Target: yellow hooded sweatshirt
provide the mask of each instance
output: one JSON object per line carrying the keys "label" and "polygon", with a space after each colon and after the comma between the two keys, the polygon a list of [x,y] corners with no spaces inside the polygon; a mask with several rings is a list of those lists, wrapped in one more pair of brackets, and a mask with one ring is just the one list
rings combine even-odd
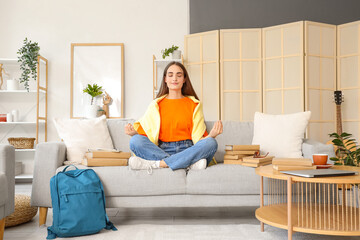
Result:
{"label": "yellow hooded sweatshirt", "polygon": [[[158,145],[158,141],[160,130],[160,116],[159,107],[158,103],[168,95],[165,95],[160,97],[153,100],[150,104],[147,110],[143,116],[139,120],[134,123],[135,130],[139,130],[140,124],[150,141],[157,145]],[[194,103],[198,103],[194,111],[193,116],[193,124],[192,135],[191,133],[193,144],[197,143],[202,137],[206,130],[206,125],[205,125],[201,102],[192,96],[185,96],[191,99]]]}

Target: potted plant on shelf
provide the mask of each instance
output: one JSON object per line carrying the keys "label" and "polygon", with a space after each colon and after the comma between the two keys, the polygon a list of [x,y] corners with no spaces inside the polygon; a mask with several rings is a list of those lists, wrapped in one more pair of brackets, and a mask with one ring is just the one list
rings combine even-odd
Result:
{"label": "potted plant on shelf", "polygon": [[17,51],[18,57],[18,62],[20,62],[20,68],[22,72],[20,79],[20,83],[24,83],[24,86],[27,91],[29,91],[29,80],[31,75],[32,79],[36,81],[37,77],[37,65],[40,48],[37,42],[32,42],[26,38],[24,39],[23,46]]}
{"label": "potted plant on shelf", "polygon": [[97,117],[98,113],[98,111],[100,108],[98,105],[94,104],[94,99],[98,96],[99,96],[104,93],[103,92],[102,86],[98,86],[97,84],[93,84],[93,85],[88,84],[86,88],[83,89],[83,93],[86,93],[90,95],[91,97],[91,104],[86,106],[85,109],[85,117],[88,118],[93,118]]}
{"label": "potted plant on shelf", "polygon": [[168,56],[169,56],[170,52],[172,55],[172,59],[180,59],[181,57],[181,51],[177,49],[180,47],[172,45],[173,46],[169,48],[165,48],[165,49],[161,51],[163,59],[164,59]]}

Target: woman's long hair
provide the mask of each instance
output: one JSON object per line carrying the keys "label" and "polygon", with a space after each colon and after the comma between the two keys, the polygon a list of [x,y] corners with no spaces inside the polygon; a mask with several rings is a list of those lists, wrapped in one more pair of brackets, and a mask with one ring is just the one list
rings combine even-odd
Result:
{"label": "woman's long hair", "polygon": [[172,61],[165,67],[161,84],[159,91],[156,97],[157,98],[169,93],[169,88],[168,88],[166,83],[165,80],[167,72],[170,66],[175,65],[179,66],[183,71],[184,77],[185,82],[184,83],[181,90],[182,95],[191,96],[195,97],[198,101],[199,99],[195,91],[192,86],[188,73],[186,69],[183,64],[180,63],[175,61]]}

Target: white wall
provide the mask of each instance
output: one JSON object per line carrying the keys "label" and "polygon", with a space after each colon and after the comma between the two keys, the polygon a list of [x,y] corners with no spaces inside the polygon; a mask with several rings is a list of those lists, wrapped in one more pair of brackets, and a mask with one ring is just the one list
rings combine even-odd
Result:
{"label": "white wall", "polygon": [[49,60],[49,83],[48,116],[50,120],[48,127],[48,140],[59,140],[51,119],[59,117],[70,118],[70,43],[124,43],[125,75],[125,101],[124,108],[125,118],[139,118],[144,112],[152,99],[152,55],[155,54],[157,58],[161,57],[160,50],[174,44],[179,46],[183,51],[184,35],[188,34],[188,0],[102,0],[64,0],[60,1],[50,0],[13,0],[9,1],[1,0],[0,9],[0,58],[17,58],[16,52],[22,45],[23,40],[27,36],[30,40],[38,42],[41,49],[40,53]]}

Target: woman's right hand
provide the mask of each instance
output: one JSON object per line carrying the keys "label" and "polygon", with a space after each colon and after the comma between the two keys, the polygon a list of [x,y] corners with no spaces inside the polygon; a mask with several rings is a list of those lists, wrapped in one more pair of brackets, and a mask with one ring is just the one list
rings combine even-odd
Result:
{"label": "woman's right hand", "polygon": [[127,124],[124,128],[125,133],[128,135],[133,136],[137,134],[138,134],[136,130],[134,129],[133,125],[129,123],[130,124]]}

